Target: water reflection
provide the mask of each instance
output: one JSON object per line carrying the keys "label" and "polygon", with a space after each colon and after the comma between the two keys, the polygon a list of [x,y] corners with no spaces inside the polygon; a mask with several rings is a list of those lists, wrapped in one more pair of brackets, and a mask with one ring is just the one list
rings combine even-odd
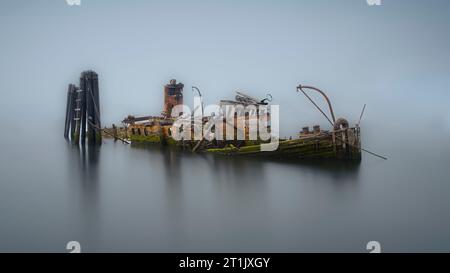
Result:
{"label": "water reflection", "polygon": [[[230,249],[235,245],[244,250],[245,246],[236,241],[250,237],[254,238],[251,244],[255,246],[262,242],[276,244],[276,238],[285,236],[277,233],[281,227],[278,222],[286,222],[309,231],[313,230],[308,223],[312,223],[315,216],[306,213],[307,208],[314,204],[315,210],[326,212],[326,204],[338,200],[351,200],[359,183],[359,165],[347,162],[299,161],[284,161],[250,157],[229,157],[203,153],[194,153],[173,148],[154,145],[118,145],[106,142],[102,147],[70,147],[72,162],[72,175],[78,183],[78,193],[74,194],[73,202],[77,203],[80,229],[86,231],[83,237],[90,241],[92,245],[102,245],[98,238],[116,236],[127,242],[129,248],[148,250],[149,246],[161,251],[205,250],[205,245],[209,250]],[[329,196],[319,203],[314,196],[319,192]],[[129,180],[123,181],[118,177],[122,174]],[[141,237],[150,239],[141,242]],[[202,240],[206,244],[196,244]],[[301,214],[303,218],[295,218]],[[139,232],[134,232],[135,227]]]}
{"label": "water reflection", "polygon": [[79,226],[78,232],[83,235],[75,234],[74,238],[80,237],[84,238],[85,242],[90,242],[94,244],[98,241],[101,230],[101,222],[102,215],[100,205],[100,182],[102,179],[99,174],[99,167],[101,147],[88,145],[84,146],[74,145],[68,142],[67,145],[68,154],[70,159],[68,168],[70,177],[69,182],[74,183],[70,188],[70,201],[72,208],[75,212],[74,215],[79,216],[70,219],[71,225],[75,226]]}
{"label": "water reflection", "polygon": [[167,183],[171,185],[177,185],[181,183],[182,178],[183,178],[181,174],[182,162],[181,158],[190,156],[189,154],[175,149],[174,148],[156,145],[141,143],[133,143],[130,145],[132,149],[139,150],[150,153],[156,157],[160,157],[162,158],[161,162],[146,162],[153,165],[162,163],[163,170]]}
{"label": "water reflection", "polygon": [[[365,156],[361,165],[350,162],[273,160],[249,157],[230,157],[186,151],[157,146],[126,145],[105,140],[101,147],[90,146],[80,147],[61,141],[51,143],[67,144],[49,151],[41,150],[49,153],[48,160],[41,164],[32,164],[30,159],[27,166],[39,166],[40,170],[33,173],[29,188],[44,184],[51,177],[48,187],[41,190],[52,192],[44,197],[62,208],[49,210],[47,202],[41,201],[34,203],[44,216],[53,219],[54,230],[43,222],[41,229],[44,236],[37,247],[55,234],[60,238],[58,242],[48,241],[58,246],[75,239],[82,242],[86,251],[262,251],[281,251],[334,250],[328,243],[330,238],[339,243],[339,249],[358,251],[366,239],[394,240],[383,223],[388,222],[399,228],[411,228],[397,216],[404,215],[412,207],[418,210],[438,207],[444,212],[448,206],[448,199],[433,197],[445,191],[430,191],[421,199],[402,199],[401,203],[397,197],[403,189],[421,194],[425,180],[447,190],[449,185],[443,181],[443,171],[430,179],[429,173],[442,167],[435,162],[427,165],[422,162],[410,172],[398,172],[409,167],[404,160],[392,160],[378,164],[376,160]],[[417,231],[424,228],[421,221],[433,219],[432,214],[422,214],[413,219]],[[30,170],[22,176],[10,176],[16,185],[31,175]],[[9,233],[17,237],[29,229],[27,225],[18,233],[11,225]],[[434,234],[447,234],[448,220]],[[28,211],[29,206],[16,211]],[[25,217],[26,213],[16,213]],[[59,177],[60,181],[52,178]]]}
{"label": "water reflection", "polygon": [[310,160],[300,161],[284,160],[279,162],[279,164],[285,164],[300,167],[303,171],[313,173],[317,173],[321,176],[328,176],[331,181],[338,183],[348,183],[357,182],[360,174],[360,170],[361,166],[360,162],[346,161],[320,160]]}
{"label": "water reflection", "polygon": [[69,142],[68,141],[67,146],[70,156],[70,162],[69,169],[74,177],[78,177],[78,179],[84,187],[86,187],[87,192],[91,192],[96,191],[98,186],[96,182],[98,179],[98,169],[100,153],[101,147],[97,146],[74,145]]}
{"label": "water reflection", "polygon": [[183,179],[183,172],[185,176],[191,176],[202,175],[198,168],[209,170],[214,174],[215,179],[218,183],[225,182],[238,184],[242,186],[249,183],[257,183],[262,186],[267,174],[266,166],[284,166],[294,168],[303,172],[328,176],[336,183],[344,183],[357,181],[360,173],[361,162],[347,161],[323,160],[300,160],[263,158],[265,157],[226,156],[203,153],[193,153],[189,151],[181,150],[172,147],[168,147],[146,144],[132,144],[131,147],[135,149],[147,150],[148,152],[158,154],[163,157],[163,166],[165,174],[165,179],[171,186],[179,185]]}

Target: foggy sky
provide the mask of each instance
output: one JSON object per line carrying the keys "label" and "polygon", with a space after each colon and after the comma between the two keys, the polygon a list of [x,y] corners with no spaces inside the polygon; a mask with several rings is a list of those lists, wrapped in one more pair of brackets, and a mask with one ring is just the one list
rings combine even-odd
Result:
{"label": "foggy sky", "polygon": [[67,85],[72,82],[77,83],[81,70],[94,69],[99,75],[103,126],[118,122],[128,114],[159,114],[162,108],[162,86],[173,78],[185,84],[185,102],[192,104],[192,85],[198,86],[204,95],[205,103],[214,103],[221,99],[233,99],[236,89],[257,97],[271,93],[274,99],[272,103],[280,105],[282,134],[295,134],[304,125],[320,124],[326,126],[326,121],[303,96],[294,91],[298,84],[315,85],[329,94],[338,117],[343,116],[355,124],[364,103],[368,104],[363,123],[368,140],[380,130],[391,130],[401,123],[405,133],[435,128],[450,134],[450,116],[448,111],[450,78],[450,1],[384,0],[382,6],[368,6],[365,0],[333,1],[154,1],[82,0],[81,7],[68,6],[64,0],[0,0],[0,119],[2,127],[24,132],[31,126],[36,133],[47,130],[62,130]]}

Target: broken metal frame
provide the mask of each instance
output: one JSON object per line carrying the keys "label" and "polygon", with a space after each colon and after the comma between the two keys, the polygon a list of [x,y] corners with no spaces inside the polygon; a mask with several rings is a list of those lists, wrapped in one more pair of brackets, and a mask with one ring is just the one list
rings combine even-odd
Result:
{"label": "broken metal frame", "polygon": [[[333,127],[334,128],[336,124],[336,121],[333,109],[330,101],[327,95],[321,90],[315,87],[309,86],[305,86],[299,85],[297,88],[297,92],[300,90],[311,102],[325,117],[330,123]],[[328,117],[325,113],[303,89],[308,89],[313,90],[321,94],[325,99],[328,105],[332,120]],[[344,143],[352,147],[361,149],[361,150],[370,154],[374,156],[378,157],[382,159],[387,160],[387,157],[378,154],[370,151],[359,146],[360,147],[355,147],[354,145],[349,143],[344,139],[340,137],[333,131],[332,135],[333,139],[337,138]],[[358,128],[364,113],[366,105],[364,105],[357,125]]]}

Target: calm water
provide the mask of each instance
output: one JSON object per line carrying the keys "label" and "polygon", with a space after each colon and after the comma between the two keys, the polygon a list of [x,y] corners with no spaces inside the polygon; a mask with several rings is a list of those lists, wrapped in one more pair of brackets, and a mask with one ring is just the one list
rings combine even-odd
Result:
{"label": "calm water", "polygon": [[415,138],[408,142],[387,141],[383,136],[372,137],[368,131],[364,139],[374,145],[380,140],[391,159],[384,161],[364,154],[361,165],[318,163],[284,163],[264,160],[230,159],[164,150],[134,147],[105,139],[102,148],[81,149],[70,146],[56,131],[57,125],[54,132],[35,131],[33,139],[6,134],[2,136],[0,160],[1,179],[0,188],[0,251],[45,251],[65,252],[65,244],[71,240],[80,241],[83,251],[140,251],[151,252],[216,251],[289,252],[318,251],[348,251],[365,252],[366,242],[373,240],[381,241],[382,251],[450,251],[450,186],[448,181],[450,150],[444,136],[426,145],[416,145]]}

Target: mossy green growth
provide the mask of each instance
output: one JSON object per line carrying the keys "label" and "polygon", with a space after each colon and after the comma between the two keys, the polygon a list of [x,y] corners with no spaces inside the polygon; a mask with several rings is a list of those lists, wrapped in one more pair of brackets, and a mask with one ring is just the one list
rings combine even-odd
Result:
{"label": "mossy green growth", "polygon": [[76,132],[71,135],[72,143],[74,144],[78,144],[80,139],[80,134]]}
{"label": "mossy green growth", "polygon": [[134,142],[142,142],[157,143],[161,143],[161,139],[159,135],[150,135],[146,136],[142,135],[131,135],[130,138],[131,141]]}
{"label": "mossy green growth", "polygon": [[95,139],[96,143],[101,144],[102,142],[102,135],[100,131],[99,133],[95,134]]}
{"label": "mossy green growth", "polygon": [[171,137],[165,138],[164,139],[158,135],[150,135],[146,136],[142,135],[132,135],[131,134],[130,139],[132,142],[143,142],[159,144],[167,145],[172,146],[176,146],[177,143],[178,142]]}
{"label": "mossy green growth", "polygon": [[169,137],[164,140],[164,141],[167,145],[171,146],[175,146],[177,143],[178,142],[171,137]]}
{"label": "mossy green growth", "polygon": [[205,150],[208,152],[223,153],[234,153],[239,151],[240,149],[235,147],[233,144],[229,144],[223,148],[213,148]]}

